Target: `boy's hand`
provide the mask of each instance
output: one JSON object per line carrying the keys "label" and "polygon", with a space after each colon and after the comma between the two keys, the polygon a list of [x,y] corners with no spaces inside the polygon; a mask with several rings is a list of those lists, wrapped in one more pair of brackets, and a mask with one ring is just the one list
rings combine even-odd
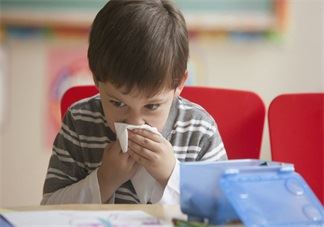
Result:
{"label": "boy's hand", "polygon": [[129,139],[128,142],[128,152],[133,159],[144,167],[162,186],[165,186],[167,183],[175,166],[176,161],[171,144],[164,138],[162,136],[144,129],[135,129],[131,130],[128,130]]}
{"label": "boy's hand", "polygon": [[104,151],[102,158],[102,164],[99,168],[97,174],[99,184],[100,188],[102,202],[106,202],[112,195],[120,185],[129,180],[135,174],[137,165],[134,159],[127,153],[122,153],[119,142],[115,141],[107,145]]}

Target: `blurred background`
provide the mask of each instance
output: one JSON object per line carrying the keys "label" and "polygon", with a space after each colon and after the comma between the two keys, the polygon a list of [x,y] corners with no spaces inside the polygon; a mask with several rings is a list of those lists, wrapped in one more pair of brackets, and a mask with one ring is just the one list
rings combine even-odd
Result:
{"label": "blurred background", "polygon": [[[86,57],[89,27],[96,14],[106,1],[96,0],[0,0],[0,146],[0,207],[39,205],[42,195],[42,188],[51,151],[51,147],[54,137],[60,126],[59,102],[62,95],[69,87],[80,84],[93,84]],[[324,25],[324,0],[175,0],[176,4],[181,8],[185,16],[190,34],[189,85],[209,86],[254,91],[261,97],[267,107],[276,96],[283,93],[306,92],[324,92],[324,49],[323,45]],[[271,160],[268,129],[266,119],[263,137],[261,159]]]}

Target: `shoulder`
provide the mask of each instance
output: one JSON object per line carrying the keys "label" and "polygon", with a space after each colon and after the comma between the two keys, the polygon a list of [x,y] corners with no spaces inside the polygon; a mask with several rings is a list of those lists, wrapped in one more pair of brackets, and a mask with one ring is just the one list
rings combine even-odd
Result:
{"label": "shoulder", "polygon": [[[70,106],[63,120],[62,124],[62,128],[70,131],[74,134],[80,135],[89,141],[99,141],[98,143],[104,142],[105,143],[115,139],[115,136],[111,129],[108,127],[103,110],[99,94],[88,98],[82,99],[76,102]],[[88,147],[99,147],[104,146],[104,144],[98,145],[93,145],[93,144]]]}
{"label": "shoulder", "polygon": [[100,97],[99,94],[96,94],[96,95],[83,99],[80,100],[76,102],[70,106],[68,111],[73,114],[82,113],[87,114],[85,113],[90,114],[103,115],[103,114]]}
{"label": "shoulder", "polygon": [[181,97],[178,97],[175,103],[175,107],[172,114],[174,117],[172,125],[171,135],[175,136],[180,135],[183,137],[193,137],[197,139],[204,137],[211,137],[218,133],[216,122],[213,118],[204,108],[197,104],[185,99]]}
{"label": "shoulder", "polygon": [[63,122],[64,122],[69,125],[72,124],[77,124],[74,122],[78,122],[78,126],[87,127],[91,126],[96,127],[98,126],[95,126],[99,124],[105,126],[106,126],[106,122],[102,107],[100,98],[99,94],[96,95],[88,98],[82,99],[76,102],[70,106],[65,117],[64,118]]}
{"label": "shoulder", "polygon": [[76,118],[77,116],[90,117],[96,119],[100,119],[105,120],[103,111],[99,94],[95,95],[84,99],[82,99],[76,102],[70,106],[67,112],[69,116],[69,117]]}
{"label": "shoulder", "polygon": [[216,126],[215,120],[214,119],[203,107],[196,103],[194,103],[188,100],[181,97],[178,98],[177,107],[178,112],[177,117],[177,121],[181,121],[186,122],[197,125],[197,124],[201,124],[205,126],[205,127],[212,128]]}
{"label": "shoulder", "polygon": [[216,123],[212,116],[202,107],[199,105],[183,98],[179,97],[176,101],[176,107],[174,111],[175,117],[170,135],[170,140],[169,140],[173,147],[176,156],[178,160],[183,161],[192,161],[201,160],[207,152],[211,151],[213,152],[222,147],[222,143],[221,138],[218,131]]}

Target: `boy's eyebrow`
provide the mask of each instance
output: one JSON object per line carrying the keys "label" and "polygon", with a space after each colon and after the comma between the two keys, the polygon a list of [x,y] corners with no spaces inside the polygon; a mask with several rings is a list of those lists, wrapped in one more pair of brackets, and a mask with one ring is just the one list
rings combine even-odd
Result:
{"label": "boy's eyebrow", "polygon": [[[160,103],[164,102],[164,99],[160,98],[151,98],[153,99],[149,99],[148,98],[147,103]],[[113,95],[106,94],[109,96],[109,97],[117,100],[121,100]]]}
{"label": "boy's eyebrow", "polygon": [[113,95],[109,94],[105,92],[106,95],[111,98],[118,100],[121,100]]}
{"label": "boy's eyebrow", "polygon": [[151,98],[153,99],[148,99],[148,102],[155,103],[159,103],[164,101],[164,99],[162,98]]}
{"label": "boy's eyebrow", "polygon": [[[158,97],[154,98],[154,97],[152,98],[148,98],[147,101],[149,103],[163,103],[165,101],[164,97]],[[122,99],[118,98],[114,95],[110,94],[105,91],[103,92],[109,97],[117,100],[121,100]],[[123,94],[127,95],[129,93],[120,92]]]}
{"label": "boy's eyebrow", "polygon": [[109,97],[112,98],[119,100],[120,100],[120,99],[116,97],[116,96],[109,93],[108,91],[104,90],[103,89],[104,94]]}

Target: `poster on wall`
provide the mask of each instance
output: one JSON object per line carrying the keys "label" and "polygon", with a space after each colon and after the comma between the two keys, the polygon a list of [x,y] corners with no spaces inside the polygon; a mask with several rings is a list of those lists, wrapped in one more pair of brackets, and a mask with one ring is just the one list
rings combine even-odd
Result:
{"label": "poster on wall", "polygon": [[60,101],[64,93],[71,87],[78,85],[85,85],[94,84],[92,79],[92,75],[89,69],[87,59],[87,48],[86,46],[70,48],[65,48],[61,46],[51,48],[48,53],[48,61],[47,63],[49,79],[48,80],[48,90],[47,111],[47,115],[45,119],[46,135],[46,143],[47,147],[52,147],[53,141],[61,126]]}

